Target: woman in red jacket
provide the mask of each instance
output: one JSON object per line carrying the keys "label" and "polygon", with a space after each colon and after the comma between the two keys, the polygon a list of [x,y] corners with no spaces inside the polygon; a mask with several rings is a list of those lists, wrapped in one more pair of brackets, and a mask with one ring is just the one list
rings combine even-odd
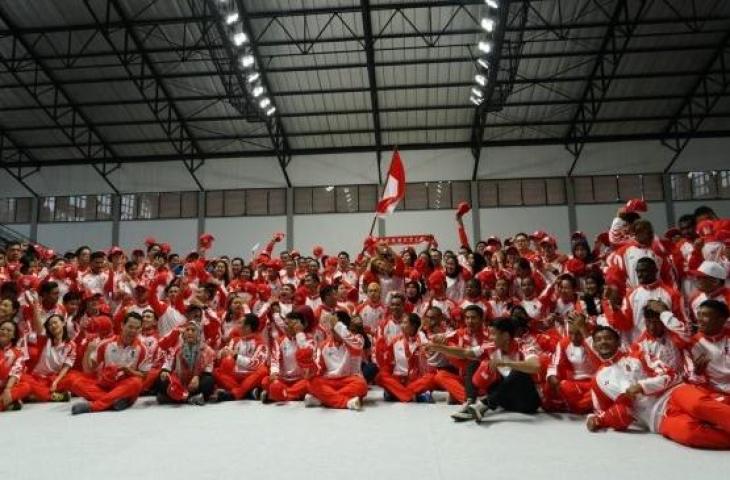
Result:
{"label": "woman in red jacket", "polygon": [[30,372],[23,375],[22,381],[30,386],[30,393],[25,399],[42,402],[54,401],[55,402],[67,401],[71,398],[69,392],[73,379],[71,371],[76,359],[76,345],[70,338],[68,331],[65,327],[65,320],[60,314],[52,314],[42,323],[38,314],[34,327],[37,334],[34,351],[39,352],[31,361]]}
{"label": "woman in red jacket", "polygon": [[0,323],[0,352],[2,352],[0,359],[0,412],[7,410],[18,410],[22,408],[21,399],[27,396],[29,392],[29,386],[20,381],[24,368],[24,363],[25,359],[23,353],[17,346],[19,338],[19,333],[17,325],[12,320],[5,320]]}

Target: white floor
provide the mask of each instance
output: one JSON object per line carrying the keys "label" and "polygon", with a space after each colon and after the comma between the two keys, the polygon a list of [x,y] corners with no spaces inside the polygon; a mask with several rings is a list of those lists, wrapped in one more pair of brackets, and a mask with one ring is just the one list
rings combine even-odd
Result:
{"label": "white floor", "polygon": [[183,406],[156,406],[150,397],[141,398],[130,411],[70,416],[70,404],[26,405],[22,412],[0,413],[1,449],[0,478],[14,479],[197,479],[340,479],[417,480],[518,479],[553,478],[590,480],[631,478],[640,480],[698,478],[730,479],[730,452],[699,451],[681,447],[656,435],[637,433],[587,433],[582,418],[539,415],[534,417],[502,413],[490,417],[482,424],[454,424],[448,416],[455,408],[439,402],[435,405],[383,403],[380,390],[372,390],[363,412],[305,409],[302,404],[268,405],[247,401],[201,407]]}

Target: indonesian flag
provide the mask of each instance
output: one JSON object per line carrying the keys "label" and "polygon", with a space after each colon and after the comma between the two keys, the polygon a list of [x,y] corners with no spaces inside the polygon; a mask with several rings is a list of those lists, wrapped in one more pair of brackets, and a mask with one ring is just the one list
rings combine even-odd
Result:
{"label": "indonesian flag", "polygon": [[381,217],[385,216],[393,212],[400,200],[404,197],[406,184],[405,171],[398,151],[394,150],[382,199],[379,202],[376,209],[376,214]]}

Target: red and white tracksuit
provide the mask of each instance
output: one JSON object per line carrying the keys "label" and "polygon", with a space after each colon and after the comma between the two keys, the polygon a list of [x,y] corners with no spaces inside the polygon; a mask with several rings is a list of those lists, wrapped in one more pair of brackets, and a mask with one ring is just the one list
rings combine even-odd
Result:
{"label": "red and white tracksuit", "polygon": [[562,402],[570,413],[585,414],[592,411],[591,382],[597,367],[596,356],[584,340],[580,345],[576,345],[567,337],[563,337],[557,346],[552,356],[551,363],[547,370],[547,377],[554,376],[560,381],[557,388],[558,398],[553,398],[553,391],[549,388],[544,389],[545,397],[543,405],[548,406]]}
{"label": "red and white tracksuit", "polygon": [[341,338],[336,340],[331,333],[318,349],[316,362],[319,368],[320,375],[311,378],[309,382],[309,393],[321,401],[323,405],[332,408],[346,408],[348,401],[355,397],[364,397],[367,393],[367,384],[361,373],[361,363],[364,341],[362,336],[351,333],[343,323],[337,322],[332,330]]}
{"label": "red and white tracksuit", "polygon": [[[278,337],[273,341],[270,359],[270,376],[263,379],[263,386],[268,392],[270,400],[278,402],[302,400],[308,391],[308,377],[317,370],[313,359],[316,351],[316,345],[311,335],[300,331],[293,338],[286,335]],[[274,381],[270,379],[275,376]]]}
{"label": "red and white tracksuit", "polygon": [[610,257],[609,266],[614,268],[626,278],[627,287],[632,288],[636,288],[640,285],[636,271],[636,265],[641,258],[650,258],[655,261],[660,274],[660,278],[667,284],[673,284],[674,280],[671,271],[669,255],[659,241],[655,239],[651,246],[647,247],[642,246],[635,241],[631,240],[614,252]]}
{"label": "red and white tracksuit", "polygon": [[716,300],[724,303],[730,306],[730,288],[724,286],[708,294],[695,289],[690,296],[688,301],[690,314],[692,318],[692,322],[696,323],[700,305],[707,300]]}
{"label": "red and white tracksuit", "polygon": [[680,321],[684,326],[685,331],[689,333],[689,327],[686,319],[682,297],[675,288],[658,281],[649,285],[640,285],[628,292],[624,299],[621,312],[615,312],[616,315],[622,315],[632,320],[633,328],[630,333],[628,341],[632,342],[640,336],[646,329],[643,310],[650,300],[657,300],[661,301],[667,305],[676,319]]}
{"label": "red and white tracksuit", "polygon": [[381,368],[374,382],[389,392],[401,402],[408,402],[413,400],[417,392],[423,392],[432,380],[429,375],[424,354],[421,347],[429,341],[423,332],[419,332],[414,337],[408,337],[403,334],[398,335],[390,344],[388,351],[382,358],[380,364]]}
{"label": "red and white tracksuit", "polygon": [[268,374],[267,362],[269,349],[263,338],[260,334],[255,333],[232,339],[227,347],[234,353],[234,356],[229,356],[222,359],[218,368],[214,369],[214,377],[218,385],[232,393],[237,400],[244,398],[251,390],[261,386],[263,380]]}
{"label": "red and white tracksuit", "polygon": [[373,334],[376,332],[383,318],[387,314],[387,309],[383,303],[373,303],[369,300],[356,306],[355,313],[361,317],[362,319],[363,326],[366,332]]}
{"label": "red and white tracksuit", "polygon": [[[40,336],[36,346],[39,352],[35,364],[30,373],[24,374],[22,378],[23,382],[28,384],[30,388],[30,395],[34,400],[42,402],[50,401],[52,393],[50,387],[64,367],[72,368],[76,360],[76,344],[72,341],[61,341],[57,346],[45,336]],[[74,372],[68,371],[57,385],[57,391],[62,392],[69,391],[75,376]]]}
{"label": "red and white tracksuit", "polygon": [[[16,382],[10,391],[13,402],[19,401],[27,396],[30,392],[30,385],[24,384],[21,380],[25,367],[25,356],[20,348],[7,345],[0,353],[2,353],[2,358],[0,358],[0,392],[4,389],[11,378],[15,378]],[[0,412],[4,409],[0,402]]]}
{"label": "red and white tracksuit", "polygon": [[693,360],[703,356],[710,360],[703,372],[695,373],[691,380],[697,384],[683,384],[672,392],[667,405],[666,414],[659,431],[666,437],[683,444],[695,447],[726,449],[730,448],[730,330],[726,330],[713,338],[698,332],[691,340],[690,354]]}
{"label": "red and white tracksuit", "polygon": [[124,344],[120,336],[114,336],[101,342],[96,351],[97,364],[96,373],[82,374],[76,375],[70,389],[75,395],[84,397],[91,402],[91,411],[95,412],[107,410],[118,400],[125,399],[134,402],[141,392],[143,387],[143,378],[124,373],[122,369],[127,368],[146,374],[150,370],[152,360],[141,341],[137,338],[129,345]]}

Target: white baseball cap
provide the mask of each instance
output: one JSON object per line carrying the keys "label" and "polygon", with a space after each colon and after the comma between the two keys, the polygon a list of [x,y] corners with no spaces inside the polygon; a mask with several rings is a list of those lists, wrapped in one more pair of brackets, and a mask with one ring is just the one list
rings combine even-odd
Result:
{"label": "white baseball cap", "polygon": [[710,261],[704,261],[700,266],[694,273],[697,276],[706,276],[718,279],[723,281],[727,279],[727,272],[724,266],[718,262]]}

